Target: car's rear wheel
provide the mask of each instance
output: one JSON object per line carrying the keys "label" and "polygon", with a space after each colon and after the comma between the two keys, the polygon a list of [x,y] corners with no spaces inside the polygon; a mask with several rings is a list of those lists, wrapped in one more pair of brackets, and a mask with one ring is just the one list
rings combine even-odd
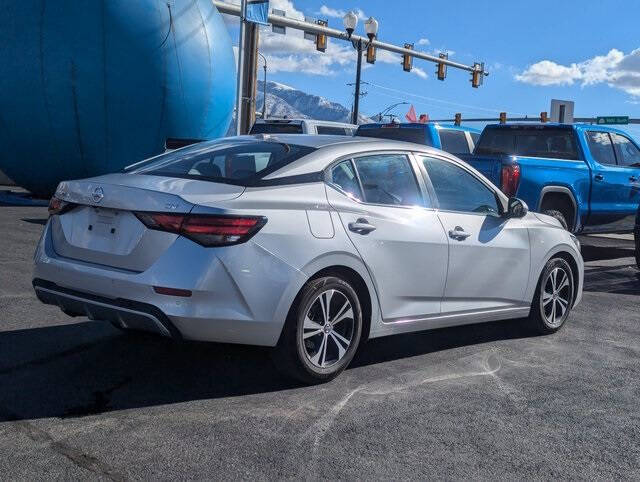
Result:
{"label": "car's rear wheel", "polygon": [[574,301],[574,282],[572,269],[566,260],[559,258],[554,258],[547,262],[539,280],[531,307],[529,318],[532,328],[542,334],[547,334],[556,332],[563,326],[568,317]]}
{"label": "car's rear wheel", "polygon": [[286,374],[306,383],[317,383],[326,382],[336,377],[348,366],[356,352],[361,337],[362,327],[362,312],[357,293],[347,281],[335,276],[328,276],[309,281],[303,288],[291,308],[280,339],[274,353],[274,359],[278,368]]}

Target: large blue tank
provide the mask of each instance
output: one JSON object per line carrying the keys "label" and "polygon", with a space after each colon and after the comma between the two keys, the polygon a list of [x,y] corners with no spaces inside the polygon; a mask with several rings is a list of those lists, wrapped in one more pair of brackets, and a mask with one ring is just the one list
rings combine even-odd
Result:
{"label": "large blue tank", "polygon": [[19,185],[37,194],[51,194],[59,181],[116,171],[129,164],[163,151],[166,138],[214,138],[226,134],[232,114],[235,92],[235,63],[231,40],[220,14],[209,0],[22,0],[3,2],[0,15],[0,168]]}

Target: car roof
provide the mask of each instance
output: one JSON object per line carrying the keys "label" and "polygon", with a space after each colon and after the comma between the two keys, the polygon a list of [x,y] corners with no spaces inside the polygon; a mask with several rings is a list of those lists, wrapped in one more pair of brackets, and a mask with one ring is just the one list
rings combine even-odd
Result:
{"label": "car roof", "polygon": [[[466,126],[459,126],[452,124],[443,124],[436,122],[430,122],[423,123],[417,122],[411,122],[395,123],[400,128],[422,128],[427,129],[430,125],[437,129],[441,128],[455,130],[465,131],[479,133],[482,131],[478,129]],[[357,127],[364,129],[363,130],[383,127],[391,125],[393,123],[385,122],[381,122],[377,123],[371,123],[363,124]]]}
{"label": "car roof", "polygon": [[304,122],[311,123],[315,125],[342,127],[356,128],[357,126],[353,124],[341,122],[320,120],[312,119],[294,118],[280,119],[275,118],[271,119],[256,119],[255,124],[301,124]]}

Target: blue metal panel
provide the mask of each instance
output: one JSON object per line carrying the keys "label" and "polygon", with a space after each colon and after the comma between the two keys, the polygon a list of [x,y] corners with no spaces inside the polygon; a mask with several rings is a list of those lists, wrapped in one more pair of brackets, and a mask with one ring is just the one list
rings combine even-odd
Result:
{"label": "blue metal panel", "polygon": [[0,11],[0,127],[0,168],[20,185],[38,194],[51,194],[59,181],[116,171],[129,164],[161,152],[166,138],[214,138],[226,134],[231,117],[235,94],[235,64],[231,40],[220,15],[209,0],[109,0],[90,2],[67,0],[25,0],[18,2],[7,2]]}

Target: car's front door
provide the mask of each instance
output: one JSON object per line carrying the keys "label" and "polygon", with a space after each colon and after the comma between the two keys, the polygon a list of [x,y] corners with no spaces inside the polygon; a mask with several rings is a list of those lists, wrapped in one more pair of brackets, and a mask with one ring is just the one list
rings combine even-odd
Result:
{"label": "car's front door", "polygon": [[364,261],[373,279],[380,302],[383,319],[387,322],[408,321],[440,313],[440,306],[446,280],[448,249],[446,236],[435,211],[424,197],[416,175],[415,167],[408,155],[400,153],[384,153],[359,156],[340,162],[329,170],[327,193],[329,202],[338,212],[346,232]]}
{"label": "car's front door", "polygon": [[626,178],[627,182],[624,186],[622,198],[625,215],[622,222],[622,228],[625,230],[634,230],[636,213],[640,200],[640,150],[632,140],[622,134],[612,133],[611,135],[614,146],[618,167],[624,170],[622,179]]}
{"label": "car's front door", "polygon": [[590,130],[585,132],[586,140],[592,162],[592,178],[590,212],[584,231],[587,232],[633,230],[633,217],[635,213],[635,207],[638,202],[638,194],[632,191],[634,169],[621,166],[617,161],[612,136],[609,132]]}
{"label": "car's front door", "polygon": [[527,228],[521,219],[511,219],[501,216],[502,208],[494,190],[460,164],[442,158],[422,156],[418,159],[423,164],[427,177],[438,203],[438,215],[447,234],[449,246],[448,276],[442,304],[442,315],[447,314],[508,309],[520,309],[527,304],[523,302],[529,278],[530,258],[530,248]]}

